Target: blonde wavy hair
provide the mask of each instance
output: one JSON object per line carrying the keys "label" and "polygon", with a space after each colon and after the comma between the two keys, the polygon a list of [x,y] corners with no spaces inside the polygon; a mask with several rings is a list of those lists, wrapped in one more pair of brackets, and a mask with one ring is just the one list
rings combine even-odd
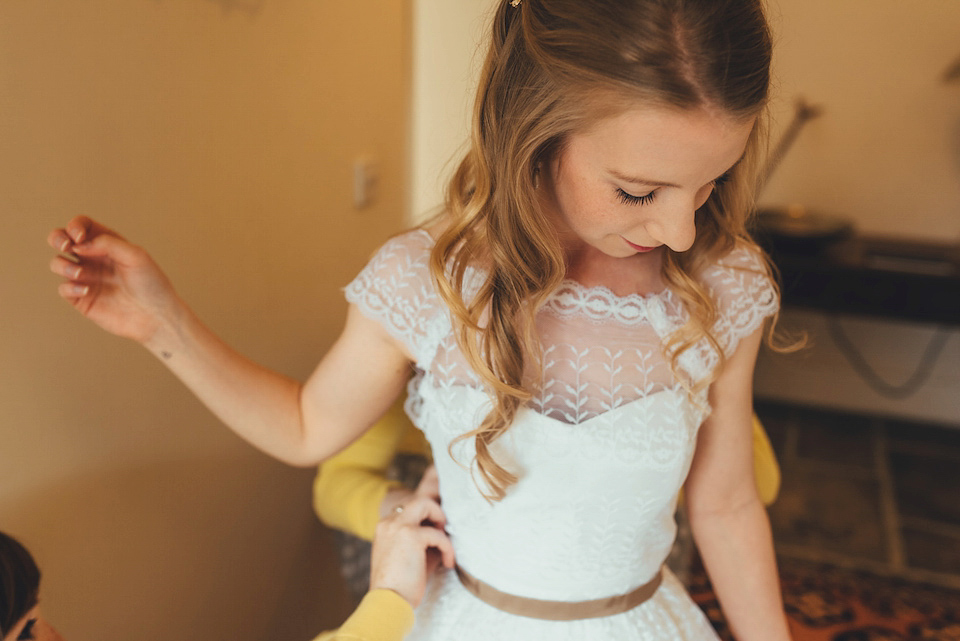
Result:
{"label": "blonde wavy hair", "polygon": [[[477,467],[489,488],[488,498],[499,501],[517,478],[491,454],[491,444],[509,428],[519,407],[532,396],[524,373],[540,370],[540,354],[533,321],[538,309],[566,276],[566,260],[556,231],[537,198],[538,169],[563,147],[566,137],[598,121],[639,105],[685,110],[711,109],[735,118],[750,119],[766,112],[772,42],[760,0],[524,0],[516,7],[502,0],[494,15],[490,44],[476,96],[471,145],[448,184],[442,230],[431,254],[431,270],[440,294],[451,310],[460,349],[494,396],[495,405],[479,427],[459,438],[474,437]],[[669,338],[665,349],[677,376],[677,357],[705,338],[721,358],[713,377],[723,365],[723,351],[711,331],[717,315],[716,306],[695,276],[737,245],[753,245],[745,226],[752,210],[758,165],[765,140],[763,118],[758,118],[743,158],[696,213],[697,237],[691,249],[679,254],[665,248],[662,277],[689,310],[689,321]],[[464,279],[468,266],[482,266],[486,278],[474,296],[464,297]]]}

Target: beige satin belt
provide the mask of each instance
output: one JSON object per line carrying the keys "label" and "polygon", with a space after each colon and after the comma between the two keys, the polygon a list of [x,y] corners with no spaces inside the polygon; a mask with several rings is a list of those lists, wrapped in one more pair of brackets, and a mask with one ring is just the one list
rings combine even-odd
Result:
{"label": "beige satin belt", "polygon": [[482,601],[502,611],[517,615],[546,620],[565,621],[609,616],[629,611],[649,599],[656,591],[662,581],[662,573],[659,569],[651,580],[626,594],[587,601],[571,602],[540,600],[508,594],[500,591],[472,576],[460,567],[456,566],[457,574],[464,587]]}

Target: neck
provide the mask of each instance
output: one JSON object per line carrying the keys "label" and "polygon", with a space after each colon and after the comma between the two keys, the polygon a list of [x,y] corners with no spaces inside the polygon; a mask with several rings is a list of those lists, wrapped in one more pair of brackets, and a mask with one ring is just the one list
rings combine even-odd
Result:
{"label": "neck", "polygon": [[661,276],[663,248],[659,248],[653,251],[624,258],[614,258],[581,243],[580,247],[567,251],[567,270],[566,277],[588,287],[603,286],[609,289],[619,296],[634,294],[644,295],[661,291],[665,286]]}

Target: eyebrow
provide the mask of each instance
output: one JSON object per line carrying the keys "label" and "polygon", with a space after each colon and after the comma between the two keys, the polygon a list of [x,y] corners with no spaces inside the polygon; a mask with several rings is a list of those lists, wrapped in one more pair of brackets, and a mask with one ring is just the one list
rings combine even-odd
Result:
{"label": "eyebrow", "polygon": [[[641,184],[646,186],[659,187],[678,187],[678,185],[672,183],[647,179],[642,177],[630,176],[621,173],[611,168],[609,172],[612,176],[620,180],[634,184]],[[719,176],[718,179],[732,172],[740,163],[743,159],[742,155],[733,165]]]}
{"label": "eyebrow", "polygon": [[677,185],[671,183],[646,179],[638,177],[628,176],[615,170],[609,170],[610,174],[619,180],[631,183],[632,184],[640,184],[657,187],[677,187]]}

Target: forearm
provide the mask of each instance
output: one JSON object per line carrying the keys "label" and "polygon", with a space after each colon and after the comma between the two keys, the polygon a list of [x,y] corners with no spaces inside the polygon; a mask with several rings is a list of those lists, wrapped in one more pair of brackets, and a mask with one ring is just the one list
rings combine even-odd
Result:
{"label": "forearm", "polygon": [[761,501],[752,499],[731,510],[722,511],[690,512],[690,522],[697,545],[724,613],[737,641],[778,641],[790,639],[783,606],[769,522]]}
{"label": "forearm", "polygon": [[243,438],[262,451],[285,462],[296,465],[314,464],[318,459],[305,450],[305,437],[300,408],[301,383],[254,363],[231,348],[205,326],[185,304],[178,301],[167,318],[163,319],[154,335],[143,345],[156,356],[221,420]]}
{"label": "forearm", "polygon": [[165,313],[158,330],[142,343],[157,356],[222,420],[243,438],[266,453],[292,465],[314,465],[346,447],[380,417],[396,398],[409,376],[409,358],[377,322],[350,308],[344,330],[304,384],[260,366],[242,356],[219,339],[179,300],[170,313]]}

